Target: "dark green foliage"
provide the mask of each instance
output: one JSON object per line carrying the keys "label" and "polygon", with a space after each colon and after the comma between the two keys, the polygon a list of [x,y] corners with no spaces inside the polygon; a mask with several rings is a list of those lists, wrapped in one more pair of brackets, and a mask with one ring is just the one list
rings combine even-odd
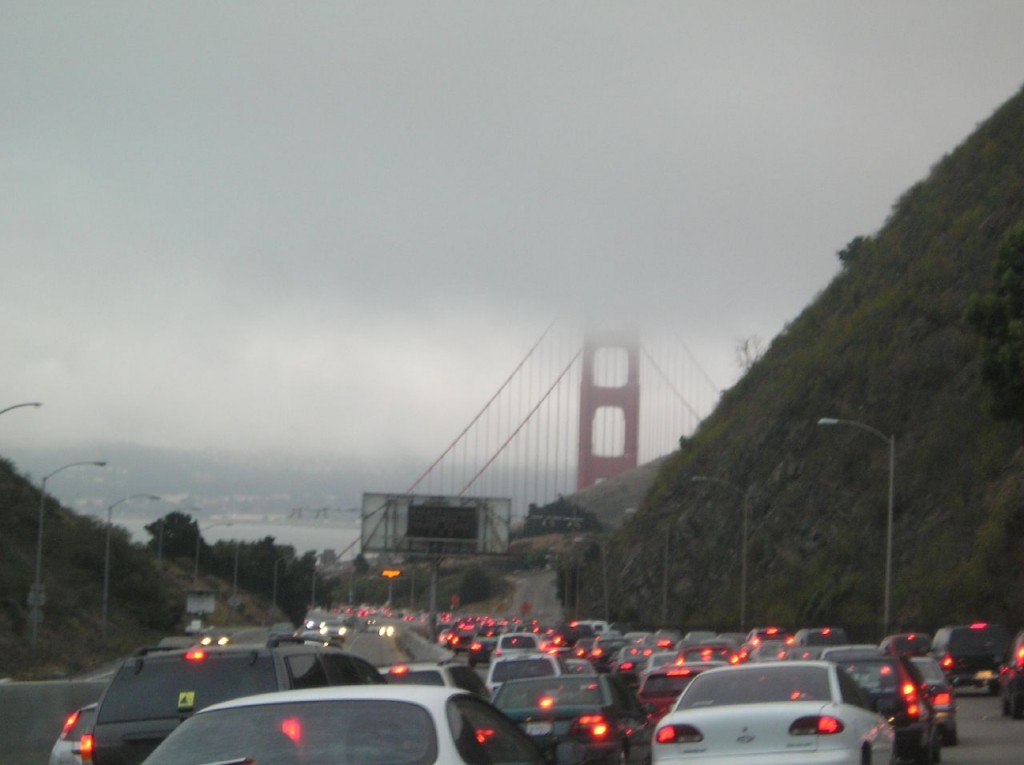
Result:
{"label": "dark green foliage", "polygon": [[1024,422],[1024,222],[1010,229],[1000,243],[994,273],[995,291],[972,295],[966,313],[967,319],[982,338],[980,367],[983,380],[988,384],[993,397],[992,410],[997,417]]}
{"label": "dark green foliage", "polygon": [[[1021,426],[1024,409],[1010,421],[995,420],[987,404],[991,397],[978,369],[988,352],[964,317],[971,294],[1005,294],[995,303],[975,309],[982,328],[1003,320],[1012,345],[990,355],[1006,363],[1010,406],[1024,407],[1024,171],[1024,94],[1016,95],[899,200],[881,231],[852,241],[839,253],[844,267],[830,285],[782,331],[679,452],[667,459],[644,505],[610,541],[607,564],[589,563],[582,575],[581,610],[599,614],[607,598],[613,619],[658,618],[666,573],[669,626],[736,628],[739,608],[741,523],[736,496],[690,480],[693,475],[714,476],[740,487],[754,486],[749,541],[748,627],[764,622],[803,627],[816,622],[844,625],[857,640],[876,640],[881,629],[888,474],[888,444],[854,427],[817,427],[821,416],[859,421],[896,437],[892,629],[934,629],[944,623],[983,618],[1021,625],[1024,587]],[[993,290],[992,273],[999,252],[999,281]]]}

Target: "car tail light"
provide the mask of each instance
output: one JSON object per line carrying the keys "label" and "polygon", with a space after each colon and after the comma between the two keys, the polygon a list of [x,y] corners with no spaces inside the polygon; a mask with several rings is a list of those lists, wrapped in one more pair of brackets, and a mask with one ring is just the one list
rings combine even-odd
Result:
{"label": "car tail light", "polygon": [[187,660],[196,662],[205,660],[207,655],[206,651],[199,649],[195,649],[191,650],[187,650],[183,657]]}
{"label": "car tail light", "polygon": [[280,728],[281,732],[291,740],[296,743],[300,742],[302,738],[302,727],[299,718],[286,718],[281,721]]}
{"label": "car tail light", "polygon": [[397,665],[390,667],[389,673],[399,675],[408,673],[409,669],[408,665]]}
{"label": "car tail light", "polygon": [[1024,646],[1020,647],[1016,654],[1016,664],[1018,668],[1024,667]]}
{"label": "car tail light", "polygon": [[629,671],[634,669],[635,667],[634,663],[630,661],[625,661],[627,662],[622,662],[619,666],[619,671]]}
{"label": "car tail light", "polygon": [[970,629],[975,630],[982,630],[987,628],[988,624],[984,622],[975,622],[970,625]]}
{"label": "car tail light", "polygon": [[947,652],[941,659],[940,664],[944,670],[951,670],[954,666],[954,660],[952,656]]}
{"label": "car tail light", "polygon": [[583,715],[575,720],[571,726],[569,731],[569,735],[574,736],[584,736],[599,740],[607,738],[611,730],[611,727],[606,719],[601,715]]}
{"label": "car tail light", "polygon": [[80,715],[80,711],[76,711],[67,717],[62,728],[61,735],[60,733],[61,738],[65,738],[70,730],[76,723]]}
{"label": "car tail light", "polygon": [[469,650],[472,652],[477,652],[481,651],[483,647],[481,643],[477,642],[473,642],[470,646]]}
{"label": "car tail light", "polygon": [[901,695],[905,703],[907,715],[913,719],[917,719],[920,714],[920,708],[916,686],[910,682],[904,682],[900,688]]}
{"label": "car tail light", "polygon": [[789,729],[790,735],[833,735],[841,733],[845,728],[841,720],[830,715],[813,715],[799,718],[792,723]]}
{"label": "car tail light", "polygon": [[952,695],[948,692],[942,691],[935,694],[933,698],[933,704],[937,706],[949,706],[952,702]]}
{"label": "car tail light", "polygon": [[655,735],[655,742],[659,744],[684,744],[695,743],[703,741],[703,735],[697,728],[691,725],[683,724],[669,724],[658,729]]}
{"label": "car tail light", "polygon": [[93,761],[92,757],[94,746],[94,741],[93,736],[91,733],[85,734],[80,737],[78,747],[78,753],[83,763],[89,762]]}

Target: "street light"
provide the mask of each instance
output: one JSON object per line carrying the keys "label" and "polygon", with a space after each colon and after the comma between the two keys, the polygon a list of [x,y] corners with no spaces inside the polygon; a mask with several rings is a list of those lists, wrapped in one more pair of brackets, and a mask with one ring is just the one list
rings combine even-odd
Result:
{"label": "street light", "polygon": [[80,461],[64,465],[44,476],[41,481],[40,505],[38,516],[38,523],[35,570],[35,578],[30,590],[28,603],[32,608],[30,616],[32,624],[30,647],[34,652],[37,642],[38,625],[42,618],[41,608],[45,603],[45,594],[42,582],[42,556],[43,530],[45,510],[46,486],[48,479],[65,470],[73,467],[86,465],[100,467],[106,466],[106,461]]}
{"label": "street light", "polygon": [[108,506],[105,541],[104,570],[102,607],[101,635],[105,638],[107,634],[109,591],[110,559],[111,533],[112,523],[111,519],[113,509],[119,505],[130,500],[137,499],[161,500],[158,496],[147,494],[136,494],[124,498]]}
{"label": "street light", "polygon": [[272,610],[271,608],[272,618],[276,617],[277,611],[278,574],[278,566],[281,562],[290,560],[292,556],[284,556],[275,560],[273,568],[272,604]]}
{"label": "street light", "polygon": [[201,528],[197,525],[196,545],[195,554],[193,583],[198,582],[200,550],[202,538],[202,532],[215,527],[224,526],[231,526],[233,522],[220,522],[213,523]]}
{"label": "street light", "polygon": [[740,609],[740,630],[746,630],[747,587],[748,577],[748,547],[750,507],[749,496],[754,485],[748,486],[745,490],[725,480],[708,476],[699,475],[690,477],[692,482],[709,482],[717,484],[737,493],[742,499],[743,504],[742,509],[741,564]]}
{"label": "street light", "polygon": [[816,424],[820,426],[847,425],[855,427],[870,433],[887,443],[889,447],[889,469],[885,567],[884,599],[882,632],[883,637],[889,634],[891,618],[893,534],[895,458],[895,434],[886,436],[883,432],[867,424],[857,421],[827,417],[821,417]]}

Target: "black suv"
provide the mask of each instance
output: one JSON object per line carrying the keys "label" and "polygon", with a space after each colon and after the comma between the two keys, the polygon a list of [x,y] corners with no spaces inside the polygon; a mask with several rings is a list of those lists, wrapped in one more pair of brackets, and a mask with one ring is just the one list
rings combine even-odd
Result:
{"label": "black suv", "polygon": [[925,690],[926,683],[918,668],[912,664],[908,657],[852,649],[829,654],[828,658],[855,681],[868,698],[873,709],[888,718],[895,730],[896,758],[909,760],[916,765],[927,765],[940,761],[941,742],[933,708]]}
{"label": "black suv", "polygon": [[967,625],[945,626],[938,629],[932,641],[931,654],[937,660],[952,683],[957,687],[970,686],[986,688],[992,696],[999,692],[999,666],[1005,661],[1011,642],[1009,631],[1004,625],[978,622]]}
{"label": "black suv", "polygon": [[290,689],[357,684],[381,684],[387,682],[372,665],[362,659],[332,647],[304,643],[300,639],[271,639],[267,644],[167,650],[163,649],[141,649],[122,663],[99,701],[93,733],[93,762],[97,765],[135,765],[142,762],[170,732],[195,712],[215,703],[247,695]]}

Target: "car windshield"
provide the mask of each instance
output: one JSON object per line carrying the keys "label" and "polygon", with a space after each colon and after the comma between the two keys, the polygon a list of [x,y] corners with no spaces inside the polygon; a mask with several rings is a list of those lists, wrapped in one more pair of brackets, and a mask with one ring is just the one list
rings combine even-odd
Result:
{"label": "car windshield", "polygon": [[537,709],[542,710],[561,707],[582,706],[598,706],[602,704],[602,691],[598,680],[593,677],[588,678],[562,675],[556,679],[524,680],[508,683],[502,686],[494,698],[494,704],[500,709]]}
{"label": "car windshield", "polygon": [[926,682],[934,684],[940,684],[945,682],[945,675],[939,664],[932,659],[919,660],[918,658],[911,659]]}
{"label": "car windshield", "polygon": [[682,694],[677,709],[688,709],[728,705],[807,700],[826,701],[831,699],[828,672],[824,667],[792,667],[781,664],[774,664],[768,667],[719,670],[703,673],[695,678]]}
{"label": "car windshield", "polygon": [[500,644],[501,650],[516,649],[523,649],[534,650],[538,648],[538,643],[536,638],[532,635],[510,635],[502,638]]}
{"label": "car windshield", "polygon": [[323,701],[275,704],[228,709],[194,716],[175,731],[147,760],[147,765],[192,765],[196,763],[243,762],[247,758],[262,765],[296,765],[300,763],[319,763],[335,765],[364,765],[368,763],[388,763],[392,765],[428,765],[436,760],[438,746],[432,719],[423,708],[405,701]]}

